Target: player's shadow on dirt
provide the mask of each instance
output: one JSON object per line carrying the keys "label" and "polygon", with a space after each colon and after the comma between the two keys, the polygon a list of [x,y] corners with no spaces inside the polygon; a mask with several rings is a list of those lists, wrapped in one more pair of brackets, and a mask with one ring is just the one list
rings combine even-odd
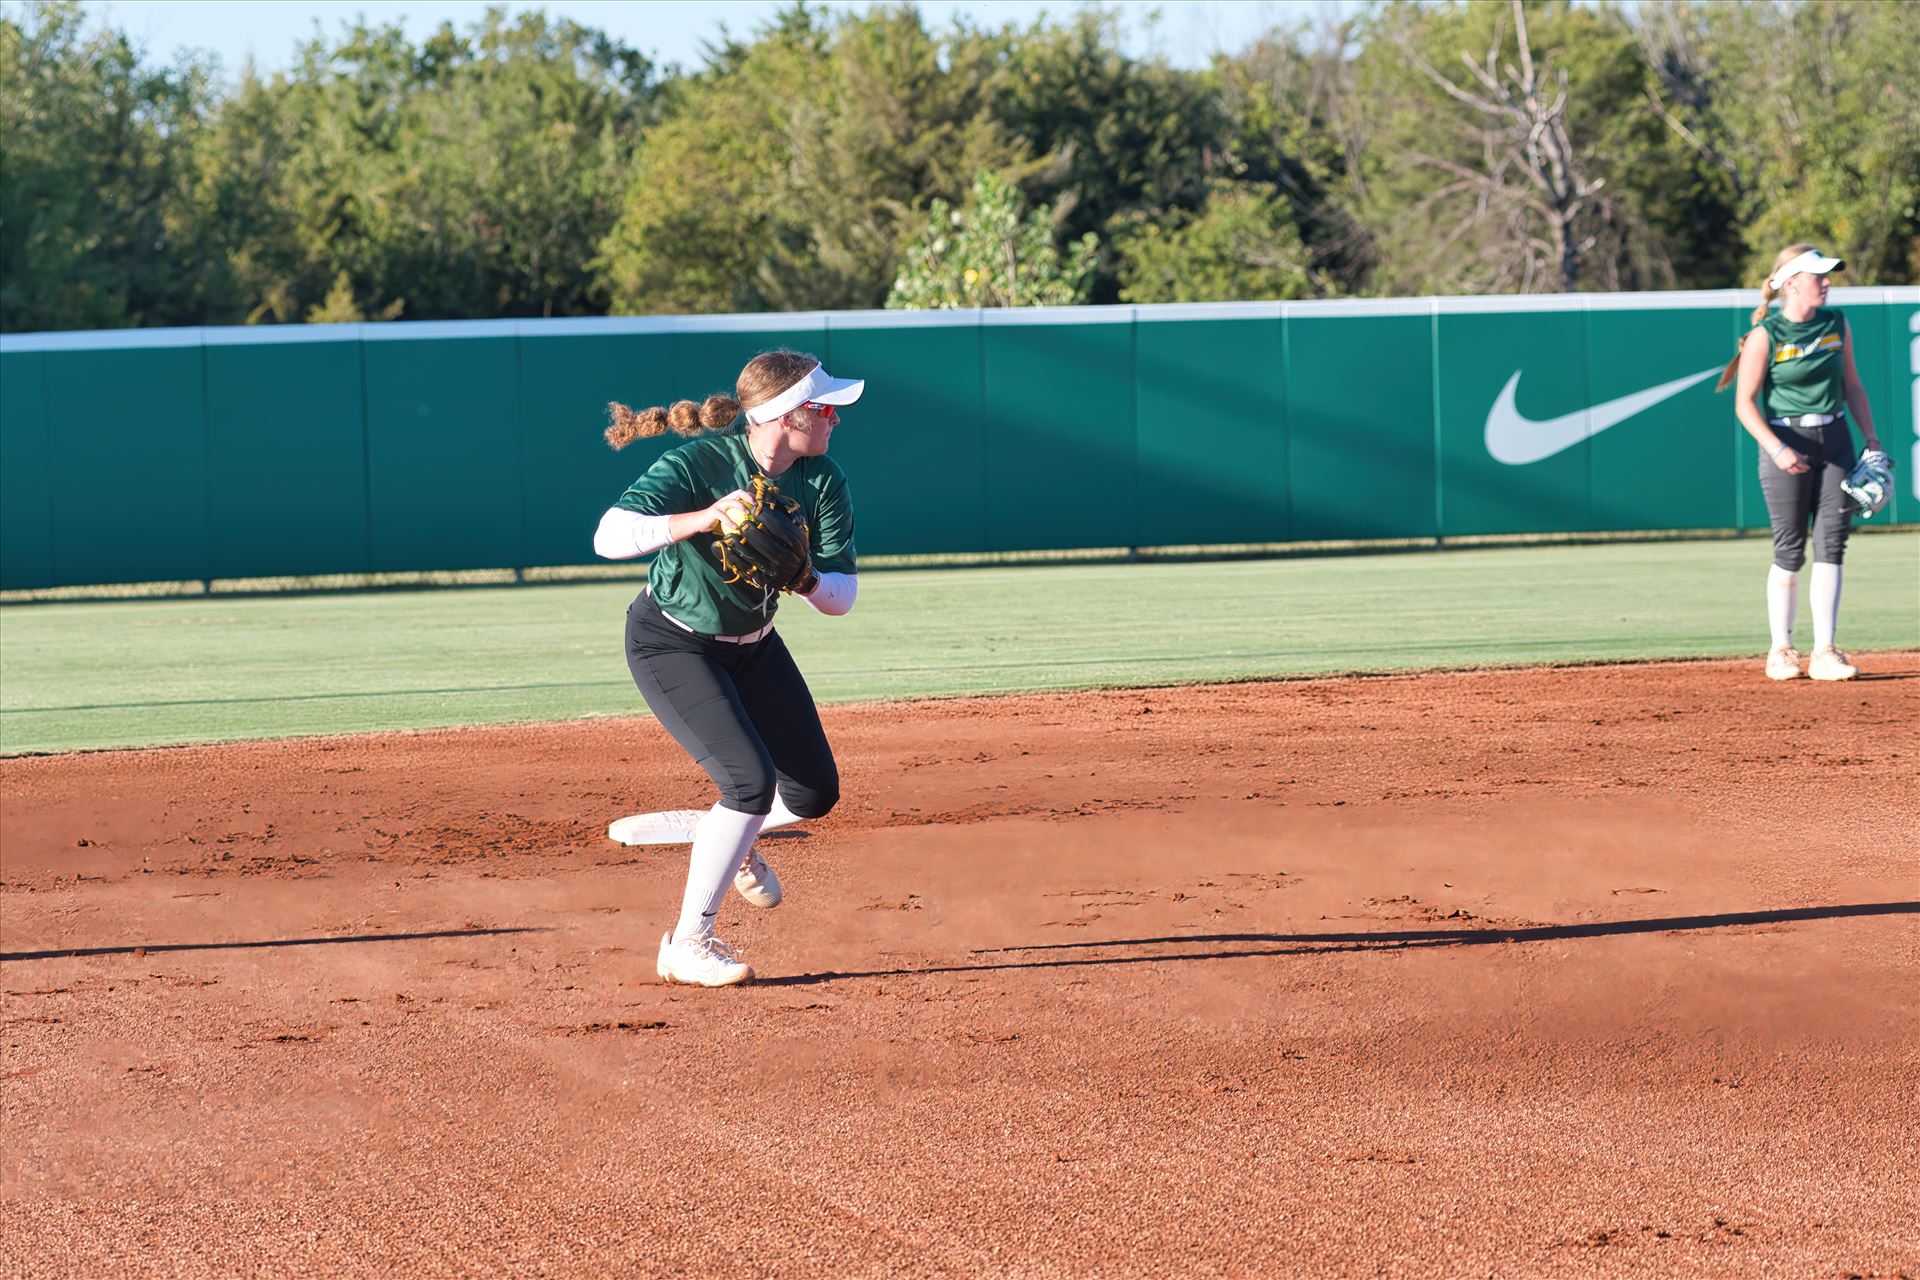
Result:
{"label": "player's shadow on dirt", "polygon": [[1178,935],[1055,943],[975,950],[977,956],[1203,945],[1213,949],[1092,956],[1064,955],[1033,959],[862,971],[812,973],[760,978],[757,986],[804,986],[849,979],[984,972],[1049,967],[1082,967],[1289,956],[1347,951],[1374,951],[1597,938],[1634,934],[1708,930],[1851,917],[1920,914],[1920,901],[1903,901],[1531,927],[1296,934],[1251,933]]}
{"label": "player's shadow on dirt", "polygon": [[323,937],[196,943],[143,944],[0,953],[0,963],[65,958],[215,950],[291,947],[321,945],[412,941],[547,933],[553,930],[541,927],[503,927],[388,934],[343,935]]}

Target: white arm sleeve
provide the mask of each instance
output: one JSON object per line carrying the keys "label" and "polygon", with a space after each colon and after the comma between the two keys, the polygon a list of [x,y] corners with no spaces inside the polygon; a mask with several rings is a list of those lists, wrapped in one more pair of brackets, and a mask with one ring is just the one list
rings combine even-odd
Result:
{"label": "white arm sleeve", "polygon": [[594,552],[604,558],[616,560],[631,559],[658,551],[671,541],[668,524],[670,517],[666,515],[647,515],[617,507],[608,510],[602,517],[594,538]]}
{"label": "white arm sleeve", "polygon": [[847,615],[854,605],[857,592],[857,575],[844,573],[828,572],[819,574],[819,584],[813,592],[801,597],[809,605],[820,613],[831,616]]}

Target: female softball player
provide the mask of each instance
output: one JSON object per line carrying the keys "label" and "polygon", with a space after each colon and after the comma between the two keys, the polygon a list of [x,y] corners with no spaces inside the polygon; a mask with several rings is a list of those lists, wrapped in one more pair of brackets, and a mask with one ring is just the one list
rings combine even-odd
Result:
{"label": "female softball player", "polygon": [[[778,906],[782,888],[753,843],[770,814],[786,819],[822,817],[839,798],[837,768],[810,691],[772,622],[779,595],[727,580],[714,534],[751,500],[754,476],[765,476],[806,510],[816,584],[801,597],[821,614],[845,615],[854,605],[857,585],[852,511],[844,472],[826,454],[839,407],[859,400],[865,382],[833,378],[813,356],[780,349],[754,357],[738,375],[735,398],[718,395],[638,412],[614,403],[606,439],[615,448],[668,429],[695,438],[664,453],[604,515],[594,538],[597,555],[624,560],[657,552],[646,588],[627,611],[626,654],[635,683],[656,718],[717,784],[721,797],[696,828],[678,922],[661,940],[656,971],[665,982],[721,987],[750,980],[753,971],[714,935],[714,919],[730,882],[754,906]],[[728,430],[744,405],[745,431]]]}
{"label": "female softball player", "polygon": [[1841,311],[1826,307],[1828,273],[1845,265],[1807,244],[1793,244],[1779,253],[1752,318],[1752,328],[1715,389],[1723,389],[1737,378],[1735,409],[1739,422],[1760,446],[1760,477],[1772,528],[1773,562],[1768,575],[1767,598],[1771,637],[1765,673],[1774,680],[1798,679],[1803,673],[1791,637],[1798,586],[1810,521],[1813,540],[1811,595],[1814,647],[1805,674],[1816,680],[1847,680],[1859,672],[1835,643],[1844,551],[1851,525],[1851,504],[1840,486],[1857,459],[1847,414],[1857,422],[1869,450],[1880,449],[1865,391],[1856,369],[1849,328]]}

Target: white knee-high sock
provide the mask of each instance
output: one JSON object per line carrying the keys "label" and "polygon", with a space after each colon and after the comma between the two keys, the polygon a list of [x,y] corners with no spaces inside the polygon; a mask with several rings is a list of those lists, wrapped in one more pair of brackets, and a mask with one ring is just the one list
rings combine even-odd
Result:
{"label": "white knee-high sock", "polygon": [[1816,562],[1812,567],[1810,600],[1815,648],[1831,646],[1836,642],[1837,619],[1842,583],[1842,565]]}
{"label": "white knee-high sock", "polygon": [[776,789],[771,811],[766,820],[765,826],[770,827],[784,826],[804,820],[800,816],[791,810]]}
{"label": "white knee-high sock", "polygon": [[1767,581],[1767,600],[1772,649],[1791,647],[1793,626],[1797,600],[1797,573],[1771,564]]}
{"label": "white knee-high sock", "polygon": [[750,850],[765,820],[764,816],[742,813],[717,804],[698,824],[693,840],[688,875],[680,915],[673,934],[675,941],[712,934],[714,918],[735,873]]}

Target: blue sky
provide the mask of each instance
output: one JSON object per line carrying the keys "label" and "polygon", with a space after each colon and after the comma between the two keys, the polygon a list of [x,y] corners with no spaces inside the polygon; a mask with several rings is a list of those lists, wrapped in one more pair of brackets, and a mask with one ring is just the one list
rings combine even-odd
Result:
{"label": "blue sky", "polygon": [[[249,56],[264,74],[289,66],[296,42],[311,36],[316,21],[330,33],[359,14],[378,22],[402,21],[410,37],[419,38],[448,20],[463,28],[485,14],[484,0],[85,0],[86,13],[122,29],[155,60],[169,60],[180,47],[193,47],[217,53],[227,72],[237,71]],[[1237,50],[1271,26],[1314,21],[1326,8],[1350,12],[1358,0],[1125,0],[1103,6],[1121,12],[1133,54],[1158,54],[1179,67],[1202,67],[1214,52]],[[723,25],[737,35],[748,35],[783,4],[778,0],[545,0],[540,4],[506,0],[511,11],[539,8],[609,32],[665,63],[699,64],[703,42],[713,41]],[[1059,18],[1085,6],[1083,0],[922,0],[920,6],[931,26],[944,26],[960,13],[981,24],[1028,23],[1045,13]],[[829,0],[821,7],[865,11],[871,0]],[[0,0],[0,9],[17,11],[19,0]]]}

